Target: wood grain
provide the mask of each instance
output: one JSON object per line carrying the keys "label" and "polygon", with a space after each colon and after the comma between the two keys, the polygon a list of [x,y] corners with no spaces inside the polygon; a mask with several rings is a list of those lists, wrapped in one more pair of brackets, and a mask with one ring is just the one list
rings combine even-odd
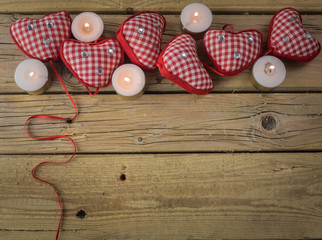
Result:
{"label": "wood grain", "polygon": [[[139,0],[135,1],[127,0],[110,1],[98,0],[72,0],[68,1],[62,0],[49,1],[35,0],[1,0],[0,13],[17,12],[23,13],[40,12],[49,12],[58,11],[63,9],[74,12],[91,11],[109,13],[115,12],[120,13],[129,13],[147,10],[158,11],[168,13],[180,13],[185,6],[192,2],[188,0],[174,1],[170,0],[160,1],[147,1]],[[247,0],[243,1],[237,0],[230,0],[226,1],[216,0],[199,0],[194,2],[200,2],[208,6],[214,13],[221,12],[229,13],[232,12],[269,12],[276,11],[282,8],[289,7],[293,7],[304,12],[316,12],[322,10],[322,6],[319,0],[300,1],[288,0],[264,0],[260,1],[256,0]]]}
{"label": "wood grain", "polygon": [[[253,154],[183,154],[79,155],[71,162],[62,166],[44,166],[39,169],[37,175],[54,183],[61,194],[65,210],[61,239],[273,239],[319,239],[322,235],[322,207],[321,203],[322,191],[322,153],[287,153],[267,154],[255,153]],[[32,179],[30,173],[31,167],[42,160],[59,161],[62,156],[0,156],[1,189],[0,194],[1,211],[0,218],[0,239],[50,239],[54,237],[59,215],[59,209],[54,192],[49,187]],[[82,219],[75,216],[82,209],[88,214]],[[120,180],[121,173],[127,177],[125,181]]]}
{"label": "wood grain", "polygon": [[[33,17],[38,18],[42,16],[38,15],[5,15],[1,14],[0,20],[0,93],[21,93],[22,91],[16,85],[13,80],[14,71],[19,62],[27,58],[12,41],[8,29],[15,19],[19,19],[23,17]],[[322,84],[321,77],[322,71],[320,67],[322,64],[322,53],[310,63],[297,63],[288,61],[284,61],[287,69],[287,76],[285,82],[273,91],[293,92],[322,91]],[[247,29],[256,29],[262,32],[265,40],[267,36],[270,20],[273,15],[215,15],[213,27],[220,28],[227,23],[233,24],[236,32]],[[257,91],[251,84],[249,80],[250,74],[250,69],[247,69],[236,76],[230,77],[223,77],[210,73],[214,81],[215,87],[213,92],[244,92]],[[157,92],[186,92],[170,81],[161,76],[158,70],[154,72],[150,73],[146,73],[147,81],[147,85],[146,92],[154,93]],[[304,15],[303,20],[305,28],[309,31],[322,43],[322,33],[321,29],[322,15]],[[105,24],[104,36],[109,37],[115,37],[115,33],[126,16],[122,15],[101,15]],[[178,15],[166,15],[167,23],[167,27],[163,39],[163,46],[176,35],[182,32]],[[57,65],[58,69],[71,92],[86,92],[84,86],[75,78],[69,72],[63,64],[59,63]],[[64,91],[56,77],[48,91],[56,93]],[[200,57],[203,61],[209,63],[202,48],[202,41],[198,41],[198,49]],[[111,86],[100,90],[102,92],[114,92]]]}
{"label": "wood grain", "polygon": [[[209,94],[205,96],[198,96],[182,94],[145,94],[137,101],[126,101],[115,95],[100,95],[93,97],[86,95],[76,95],[74,99],[79,108],[79,115],[73,123],[60,122],[40,119],[33,120],[30,126],[30,132],[36,136],[46,136],[56,134],[65,134],[72,137],[76,140],[79,152],[87,153],[130,152],[168,152],[265,151],[288,151],[317,150],[322,151],[322,94],[275,94]],[[0,132],[0,152],[9,154],[20,153],[55,153],[71,151],[72,147],[63,140],[51,141],[36,141],[28,138],[23,130],[24,121],[31,115],[40,114],[60,115],[65,117],[72,116],[74,111],[66,95],[45,95],[39,96],[17,95],[2,95],[0,99],[1,105]]]}

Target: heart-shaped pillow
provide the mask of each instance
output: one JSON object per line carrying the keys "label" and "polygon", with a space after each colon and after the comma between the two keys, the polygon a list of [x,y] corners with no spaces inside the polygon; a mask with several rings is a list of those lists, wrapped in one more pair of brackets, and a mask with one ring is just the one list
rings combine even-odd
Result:
{"label": "heart-shaped pillow", "polygon": [[232,31],[228,31],[224,29],[229,26],[233,29],[231,25],[225,25],[222,30],[213,29],[206,32],[203,39],[203,44],[206,52],[209,58],[220,73],[226,76],[231,76],[237,74],[245,69],[251,65],[261,56],[262,48],[262,35],[259,31],[255,30],[246,30],[235,33]]}
{"label": "heart-shaped pillow", "polygon": [[211,91],[214,86],[211,78],[201,62],[198,57],[197,53],[196,42],[190,35],[186,34],[180,34],[173,38],[165,47],[162,51],[158,59],[157,64],[162,75],[168,79],[172,81],[184,89],[191,93],[201,95],[205,94]]}
{"label": "heart-shaped pillow", "polygon": [[108,86],[111,81],[111,77],[115,69],[124,62],[124,53],[120,45],[116,39],[112,38],[102,38],[93,43],[80,42],[73,39],[69,39],[63,42],[60,50],[61,58],[65,64],[78,80],[84,84],[86,88],[91,87],[99,88]]}
{"label": "heart-shaped pillow", "polygon": [[156,62],[160,53],[161,49],[161,38],[164,31],[166,25],[166,21],[164,17],[160,14],[155,12],[148,11],[144,11],[131,16],[124,21],[119,28],[117,32],[117,38],[126,53],[132,62],[140,67],[146,71],[153,71],[156,67]]}
{"label": "heart-shaped pillow", "polygon": [[283,58],[296,61],[302,62],[306,62],[310,61],[316,57],[319,53],[321,49],[320,43],[308,32],[304,28],[302,24],[302,20],[301,16],[298,11],[292,8],[286,8],[281,10],[275,14],[271,21],[270,26],[267,43],[267,48],[271,51],[272,55]]}
{"label": "heart-shaped pillow", "polygon": [[65,11],[60,11],[55,13],[46,15],[40,19],[24,18],[16,21],[11,25],[10,29],[10,33],[13,39],[17,45],[27,56],[31,58],[35,58],[41,61],[55,60],[59,59],[59,50],[61,45],[63,41],[71,36],[71,19],[69,13]]}

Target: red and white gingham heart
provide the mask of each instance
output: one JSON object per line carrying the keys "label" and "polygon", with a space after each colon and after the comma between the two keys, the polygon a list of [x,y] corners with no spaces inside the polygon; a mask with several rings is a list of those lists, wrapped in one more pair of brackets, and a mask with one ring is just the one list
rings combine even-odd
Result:
{"label": "red and white gingham heart", "polygon": [[158,59],[157,64],[159,68],[162,75],[168,79],[172,81],[184,89],[191,93],[202,95],[207,93],[211,91],[214,86],[212,80],[207,71],[206,71],[198,57],[197,52],[196,44],[194,40],[190,35],[186,34],[180,34],[171,40],[165,47],[162,51]]}
{"label": "red and white gingham heart", "polygon": [[321,48],[320,43],[308,32],[303,28],[301,16],[298,11],[292,8],[285,8],[276,13],[272,19],[270,25],[269,33],[267,43],[267,48],[272,51],[272,55],[283,58],[301,62],[306,62],[310,61],[316,57],[319,53]]}
{"label": "red and white gingham heart", "polygon": [[262,35],[259,31],[255,30],[246,30],[236,33],[224,30],[227,25],[221,30],[214,29],[207,31],[204,36],[203,41],[204,47],[209,58],[217,69],[219,73],[221,73],[226,76],[229,76],[237,74],[245,69],[251,65],[261,56],[262,46]]}
{"label": "red and white gingham heart", "polygon": [[97,88],[104,87],[108,86],[111,81],[111,77],[114,71],[119,65],[123,64],[124,57],[124,53],[120,45],[116,39],[110,38],[102,38],[97,42],[91,43],[87,43],[81,42],[71,39],[64,41],[61,47],[60,53],[63,61],[70,71],[74,74],[76,78],[80,81],[87,87],[93,87]]}
{"label": "red and white gingham heart", "polygon": [[129,57],[132,62],[142,68],[143,70],[150,71],[154,70],[156,67],[156,62],[160,53],[161,49],[161,38],[164,31],[166,25],[166,21],[164,17],[160,14],[155,12],[145,11],[146,12],[141,12],[129,17],[122,23],[117,32],[117,38],[126,53]]}
{"label": "red and white gingham heart", "polygon": [[24,18],[16,21],[11,25],[10,30],[11,35],[13,39],[17,45],[28,57],[35,58],[42,61],[56,60],[59,59],[59,50],[61,45],[64,40],[70,37],[71,33],[71,19],[69,13],[65,11],[60,11],[55,13],[47,15],[39,19]]}

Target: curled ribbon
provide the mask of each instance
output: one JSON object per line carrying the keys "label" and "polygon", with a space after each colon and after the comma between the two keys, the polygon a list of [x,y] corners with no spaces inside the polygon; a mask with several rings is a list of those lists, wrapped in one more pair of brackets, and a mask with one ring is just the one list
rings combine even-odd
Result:
{"label": "curled ribbon", "polygon": [[30,134],[27,129],[28,124],[30,120],[35,119],[54,119],[58,120],[71,121],[76,118],[77,114],[78,116],[77,108],[64,83],[62,79],[54,66],[53,62],[50,59],[50,63],[52,68],[54,72],[57,76],[64,89],[70,100],[75,110],[75,115],[71,118],[65,118],[56,116],[44,115],[37,115],[29,117],[26,121],[24,127],[24,129],[26,133],[30,138],[38,140],[50,140],[62,138],[68,139],[72,143],[74,147],[74,151],[71,157],[67,160],[62,162],[58,162],[44,161],[38,164],[31,170],[31,174],[33,178],[48,185],[52,187],[52,188],[55,192],[56,193],[61,212],[57,231],[56,236],[56,240],[58,239],[60,231],[63,215],[63,209],[61,201],[60,196],[56,188],[49,182],[43,179],[39,178],[35,175],[35,172],[39,166],[46,164],[63,164],[68,162],[72,160],[74,157],[76,153],[77,149],[76,144],[73,139],[67,136],[63,135],[57,135],[46,137],[35,137]]}

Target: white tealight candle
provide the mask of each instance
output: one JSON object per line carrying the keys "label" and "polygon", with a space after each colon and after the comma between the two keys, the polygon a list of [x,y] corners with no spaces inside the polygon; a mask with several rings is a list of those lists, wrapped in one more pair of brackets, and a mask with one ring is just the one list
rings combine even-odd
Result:
{"label": "white tealight candle", "polygon": [[19,87],[25,91],[26,91],[31,94],[40,94],[45,91],[48,86],[49,86],[48,75],[48,70],[46,66],[41,61],[34,59],[28,59],[23,61],[17,66],[17,67],[15,71],[14,78],[16,83]]}
{"label": "white tealight candle", "polygon": [[253,85],[260,90],[271,90],[271,89],[276,87],[281,84],[284,80],[286,76],[286,70],[285,66],[281,60],[273,56],[263,56],[256,61],[253,67],[252,72],[253,77],[252,80]]}
{"label": "white tealight candle", "polygon": [[183,26],[183,28],[193,33],[200,33],[206,31],[210,26],[212,22],[212,14],[209,8],[203,4],[199,3],[192,3],[186,6],[185,6],[181,13],[181,22]]}
{"label": "white tealight candle", "polygon": [[124,64],[117,68],[114,72],[112,78],[112,84],[115,90],[119,95],[132,98],[134,97],[138,97],[142,95],[145,84],[145,75],[141,68],[133,64]]}
{"label": "white tealight candle", "polygon": [[72,27],[71,27],[73,35],[77,40],[84,42],[90,42],[94,41],[99,38],[102,34],[104,29],[104,24],[102,20],[97,14],[90,12],[84,12],[76,16],[72,23]]}

